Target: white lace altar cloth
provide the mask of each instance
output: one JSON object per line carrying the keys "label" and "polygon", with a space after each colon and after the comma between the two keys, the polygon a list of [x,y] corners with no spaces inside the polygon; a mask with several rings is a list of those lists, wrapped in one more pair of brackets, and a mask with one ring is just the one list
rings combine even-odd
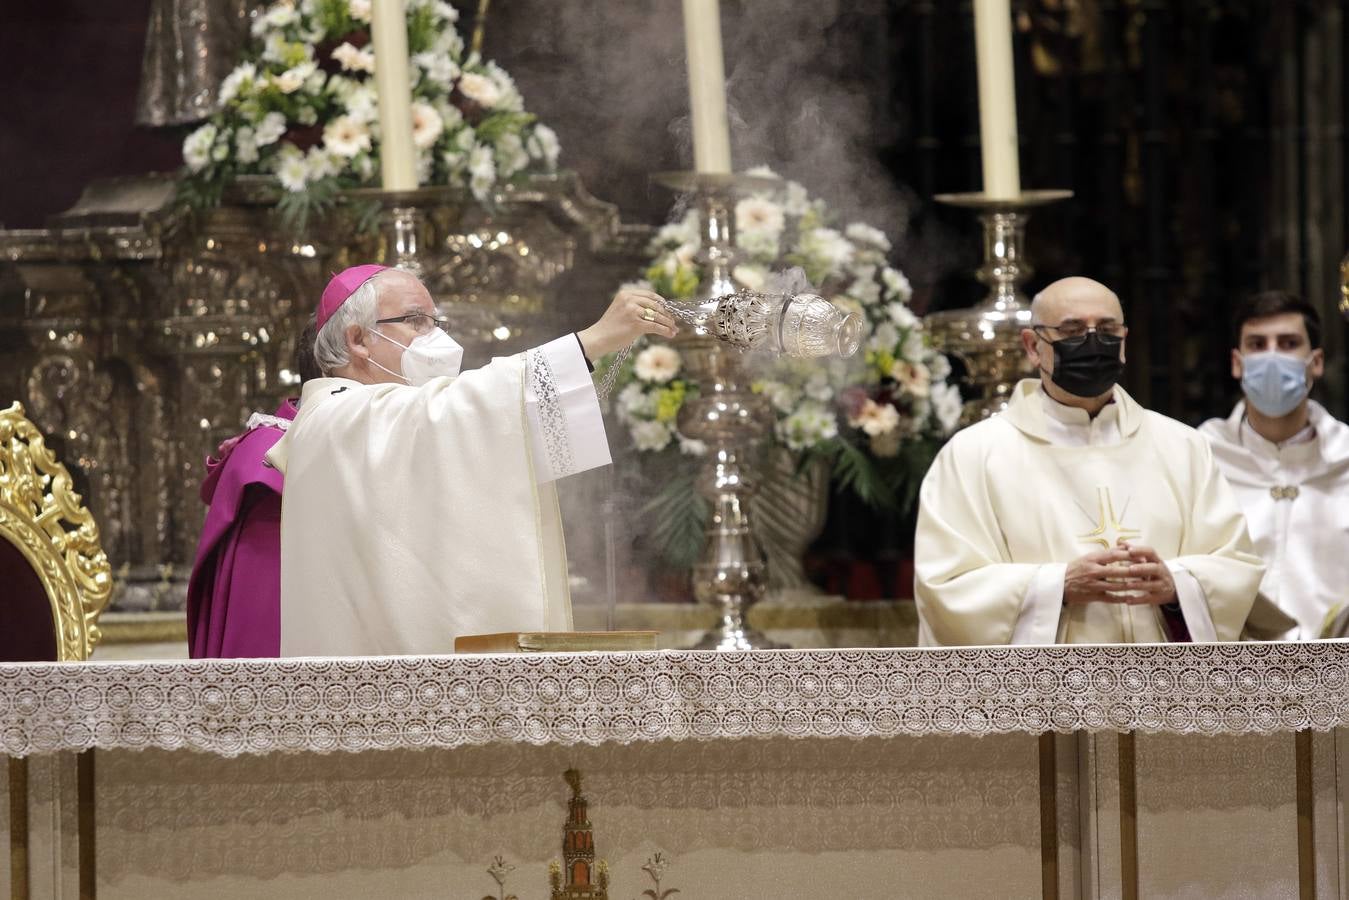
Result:
{"label": "white lace altar cloth", "polygon": [[568,745],[668,740],[922,736],[1089,730],[1226,734],[1332,728],[1349,723],[1349,642],[1005,648],[616,653],[117,663],[0,664],[0,752],[12,756],[101,748],[191,749],[220,755],[374,750],[515,742]]}

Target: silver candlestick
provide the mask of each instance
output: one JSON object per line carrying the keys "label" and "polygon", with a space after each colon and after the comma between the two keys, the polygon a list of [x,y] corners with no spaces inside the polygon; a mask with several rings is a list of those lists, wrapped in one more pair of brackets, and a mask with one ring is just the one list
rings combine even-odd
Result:
{"label": "silver candlestick", "polygon": [[[693,586],[696,599],[719,610],[719,621],[697,645],[697,649],[746,650],[778,646],[746,624],[747,610],[764,596],[767,581],[765,553],[754,532],[748,502],[758,485],[752,458],[759,443],[771,427],[772,411],[767,399],[750,391],[742,363],[742,352],[713,337],[708,328],[696,325],[675,339],[691,378],[699,385],[699,397],[685,404],[678,423],[683,433],[708,444],[701,476],[700,490],[713,506],[702,557],[693,567]],[[657,183],[692,196],[701,213],[701,247],[698,258],[704,274],[695,303],[710,326],[720,298],[736,292],[731,273],[735,261],[734,200],[744,190],[777,188],[777,179],[677,172],[655,176]]]}
{"label": "silver candlestick", "polygon": [[1033,271],[1023,256],[1024,230],[1031,209],[1072,197],[1072,191],[1063,190],[1026,191],[1011,200],[995,200],[981,193],[943,194],[934,197],[940,203],[978,210],[984,232],[983,261],[975,276],[990,288],[987,298],[976,307],[938,312],[926,316],[924,322],[936,348],[959,358],[966,366],[965,382],[978,388],[978,395],[965,403],[960,422],[961,428],[1005,410],[1017,380],[1032,373],[1021,346],[1020,333],[1030,322],[1030,304],[1020,288]]}

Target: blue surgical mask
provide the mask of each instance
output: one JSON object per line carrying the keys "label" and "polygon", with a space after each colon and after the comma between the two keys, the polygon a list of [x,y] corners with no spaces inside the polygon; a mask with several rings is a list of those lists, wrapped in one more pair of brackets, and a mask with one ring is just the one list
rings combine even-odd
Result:
{"label": "blue surgical mask", "polygon": [[1306,359],[1277,352],[1262,352],[1243,355],[1243,375],[1241,381],[1243,391],[1248,402],[1261,413],[1270,417],[1282,417],[1292,412],[1305,398],[1309,391]]}

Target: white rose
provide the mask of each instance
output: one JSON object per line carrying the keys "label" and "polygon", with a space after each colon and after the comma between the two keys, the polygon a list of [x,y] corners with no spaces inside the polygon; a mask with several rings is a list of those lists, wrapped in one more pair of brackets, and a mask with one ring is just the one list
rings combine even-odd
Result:
{"label": "white rose", "polygon": [[197,172],[204,168],[211,159],[211,148],[218,132],[215,125],[207,123],[192,132],[185,140],[183,146],[183,155],[185,163],[190,171]]}
{"label": "white rose", "polygon": [[742,264],[734,267],[731,274],[733,279],[747,289],[757,291],[762,289],[768,278],[768,270],[762,266],[747,264]]}
{"label": "white rose", "polygon": [[937,352],[932,352],[927,355],[926,363],[932,376],[932,381],[937,382],[943,381],[951,374],[951,369],[950,362],[944,354]]}
{"label": "white rose", "polygon": [[863,303],[869,305],[877,303],[880,299],[880,285],[872,278],[858,277],[847,289],[848,294],[854,297]]}
{"label": "white rose", "polygon": [[682,365],[680,354],[670,346],[662,344],[653,344],[640,352],[634,361],[634,374],[643,381],[659,384],[666,384],[679,373]]}
{"label": "white rose", "polygon": [[857,243],[869,245],[885,252],[890,252],[892,244],[882,230],[864,223],[856,222],[847,226],[844,232],[847,238]]}
{"label": "white rose", "polygon": [[455,80],[460,74],[460,68],[448,54],[435,53],[427,51],[416,54],[411,57],[412,61],[422,69],[428,79],[445,90],[449,90]]}
{"label": "white rose", "polygon": [[900,338],[899,330],[889,322],[882,322],[876,327],[866,345],[866,349],[874,351],[885,352],[893,351]]}
{"label": "white rose", "polygon": [[789,181],[786,186],[784,208],[789,215],[798,217],[805,214],[809,208],[808,192],[799,182]]}
{"label": "white rose", "polygon": [[342,168],[342,157],[334,153],[327,147],[311,147],[306,157],[306,163],[308,170],[308,177],[310,181],[315,181],[330,177],[339,173]]}
{"label": "white rose", "polygon": [[369,49],[359,49],[348,42],[344,42],[332,51],[330,56],[342,66],[345,71],[360,71],[373,73],[375,69],[375,59],[373,51]]}
{"label": "white rose", "polygon": [[307,80],[313,73],[316,67],[314,63],[304,63],[300,65],[287,70],[278,75],[273,76],[273,82],[282,93],[287,94],[294,93],[304,86]]}
{"label": "white rose", "polygon": [[324,146],[332,153],[345,158],[351,158],[362,152],[369,152],[372,146],[370,129],[365,123],[348,116],[341,116],[329,123],[324,130]]}
{"label": "white rose", "polygon": [[236,158],[239,162],[247,164],[257,161],[259,157],[258,148],[253,129],[246,127],[242,127],[235,133]]}
{"label": "white rose", "polygon": [[483,108],[488,109],[494,108],[501,99],[502,93],[497,83],[492,79],[486,76],[474,73],[465,73],[459,78],[458,89],[463,95]]}
{"label": "white rose", "polygon": [[705,455],[707,451],[707,445],[704,441],[684,437],[683,435],[678,435],[680,452],[685,455],[699,457]]}
{"label": "white rose", "polygon": [[739,201],[736,206],[735,213],[737,229],[741,235],[752,233],[771,234],[775,240],[780,236],[785,226],[785,216],[782,207],[768,199],[756,197],[749,197]]}
{"label": "white rose", "polygon": [[804,389],[807,397],[819,402],[827,402],[833,398],[834,390],[830,382],[828,374],[824,370],[811,375]]}
{"label": "white rose", "polygon": [[448,3],[441,0],[433,0],[431,6],[437,17],[449,23],[456,23],[459,19],[459,12]]}
{"label": "white rose", "polygon": [[279,140],[286,130],[286,121],[284,115],[279,112],[270,112],[258,123],[254,130],[254,139],[257,146],[262,147],[267,146]]}
{"label": "white rose", "polygon": [[835,229],[827,228],[814,228],[801,236],[800,249],[802,253],[825,264],[828,274],[840,270],[851,262],[855,253],[854,245]]}
{"label": "white rose", "polygon": [[469,154],[467,164],[470,177],[469,187],[472,193],[480,202],[485,202],[496,182],[497,175],[492,150],[488,145],[476,145]]}
{"label": "white rose", "polygon": [[906,334],[898,356],[908,360],[921,360],[926,352],[926,347],[921,330],[914,329]]}
{"label": "white rose", "polygon": [[640,451],[659,451],[664,449],[670,442],[672,435],[671,429],[663,423],[656,421],[639,421],[632,424],[630,430],[636,449]]}
{"label": "white rose", "polygon": [[932,406],[943,431],[949,433],[954,430],[959,420],[962,410],[962,403],[958,389],[949,383],[938,383],[933,386],[931,393]]}
{"label": "white rose", "polygon": [[859,428],[869,436],[873,437],[889,433],[898,427],[900,419],[898,411],[894,406],[888,403],[880,404],[868,398],[862,408],[854,418],[850,418],[849,423],[852,427]]}
{"label": "white rose", "polygon": [[500,98],[495,104],[497,108],[519,111],[523,109],[522,99],[512,77],[494,62],[488,62],[485,67],[487,76],[495,82],[500,94]]}
{"label": "white rose", "polygon": [[898,270],[888,266],[882,269],[881,278],[889,297],[906,303],[912,297],[912,287],[906,276]]}
{"label": "white rose", "polygon": [[508,132],[502,135],[495,144],[498,173],[504,178],[508,178],[524,169],[528,166],[530,158],[518,134]]}
{"label": "white rose", "polygon": [[640,383],[634,382],[627,385],[618,395],[616,400],[618,413],[620,420],[626,420],[637,417],[648,418],[654,415],[656,400],[655,395],[648,395]]}
{"label": "white rose", "polygon": [[900,302],[893,302],[886,305],[885,309],[888,317],[896,326],[902,329],[911,329],[918,325],[919,321],[917,317],[908,306]]}
{"label": "white rose", "polygon": [[377,117],[378,107],[377,93],[369,81],[351,90],[345,100],[348,115],[354,119],[365,122],[371,122]]}
{"label": "white rose", "polygon": [[801,392],[796,388],[780,381],[765,381],[761,387],[762,393],[779,412],[786,414],[793,412],[801,400]]}
{"label": "white rose", "polygon": [[262,18],[266,25],[273,28],[283,28],[297,21],[297,15],[295,9],[288,3],[283,2],[275,5],[268,9]]}
{"label": "white rose", "polygon": [[675,246],[688,243],[697,243],[699,239],[699,216],[697,210],[691,210],[681,221],[664,224],[657,232],[650,245],[652,251],[660,248]]}
{"label": "white rose", "polygon": [[364,23],[371,22],[372,4],[371,0],[349,0],[348,9],[350,15],[353,20]]}
{"label": "white rose", "polygon": [[925,365],[901,359],[895,361],[891,368],[890,375],[906,392],[918,397],[925,397],[929,395],[931,386],[931,374]]}
{"label": "white rose", "polygon": [[542,124],[536,124],[533,129],[525,146],[531,157],[542,161],[550,169],[555,168],[560,151],[560,145],[555,132],[547,126]]}
{"label": "white rose", "polygon": [[837,436],[837,422],[833,414],[821,404],[807,401],[793,413],[779,422],[775,429],[778,436],[791,450],[803,450]]}
{"label": "white rose", "polygon": [[421,150],[433,146],[440,137],[444,129],[444,122],[434,108],[422,101],[416,101],[411,104],[413,139],[414,145]]}
{"label": "white rose", "polygon": [[289,191],[296,192],[303,191],[309,178],[309,169],[303,155],[291,145],[288,145],[278,158],[276,173],[279,180],[284,188]]}
{"label": "white rose", "polygon": [[234,69],[222,82],[219,93],[219,101],[222,105],[229,102],[247,88],[251,87],[256,75],[256,68],[253,63],[243,63]]}

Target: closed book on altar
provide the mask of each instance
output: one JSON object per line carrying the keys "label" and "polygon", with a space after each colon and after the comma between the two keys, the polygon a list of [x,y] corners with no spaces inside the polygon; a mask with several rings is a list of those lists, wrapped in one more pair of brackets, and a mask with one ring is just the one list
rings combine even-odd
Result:
{"label": "closed book on altar", "polygon": [[626,651],[656,650],[659,631],[607,631],[603,632],[509,632],[460,636],[455,639],[454,652],[461,653]]}

